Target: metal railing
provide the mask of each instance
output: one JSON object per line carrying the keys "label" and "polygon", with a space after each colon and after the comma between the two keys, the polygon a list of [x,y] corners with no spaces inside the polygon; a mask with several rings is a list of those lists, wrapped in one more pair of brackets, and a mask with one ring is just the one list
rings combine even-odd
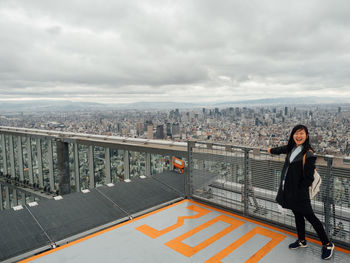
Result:
{"label": "metal railing", "polygon": [[[189,193],[192,197],[237,211],[249,217],[253,217],[271,223],[290,228],[295,228],[294,216],[290,210],[284,209],[277,204],[275,200],[280,181],[280,177],[285,155],[276,156],[268,154],[266,150],[221,144],[201,142],[189,142],[188,150],[189,168]],[[316,166],[322,178],[321,190],[312,201],[312,205],[316,214],[323,223],[326,231],[331,239],[349,248],[350,245],[350,158],[340,158],[328,155],[317,155]],[[307,232],[312,235],[316,234],[311,226],[307,221],[306,228]]]}
{"label": "metal railing", "polygon": [[[283,209],[276,204],[275,199],[280,180],[280,175],[285,157],[269,155],[266,150],[223,144],[200,142],[176,143],[167,141],[136,139],[120,137],[83,134],[5,127],[0,127],[0,196],[0,206],[1,210],[43,198],[49,198],[58,194],[65,194],[60,191],[68,185],[69,189],[66,193],[100,186],[106,184],[132,180],[138,178],[149,177],[161,172],[174,169],[171,163],[171,156],[179,157],[186,161],[185,195],[190,198],[195,198],[237,211],[249,217],[254,217],[270,223],[290,228],[295,228],[294,218],[291,211]],[[312,202],[313,209],[323,223],[328,234],[335,241],[350,248],[350,159],[324,155],[318,155],[316,166],[322,178],[321,190]],[[307,222],[306,229],[309,234],[316,235],[311,226]]]}
{"label": "metal railing", "polygon": [[187,159],[187,144],[168,141],[139,139],[114,136],[106,136],[63,132],[7,127],[0,127],[0,210],[11,208],[15,206],[43,198],[51,198],[56,195],[79,191],[100,186],[104,184],[115,183],[122,181],[128,182],[136,178],[148,177],[161,172],[174,169],[171,163],[171,157],[176,156]]}

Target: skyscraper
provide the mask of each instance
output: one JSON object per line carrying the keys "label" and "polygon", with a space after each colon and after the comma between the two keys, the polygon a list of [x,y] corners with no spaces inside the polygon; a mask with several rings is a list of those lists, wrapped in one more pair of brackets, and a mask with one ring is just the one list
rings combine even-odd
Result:
{"label": "skyscraper", "polygon": [[153,125],[148,125],[147,128],[147,138],[149,139],[153,139]]}
{"label": "skyscraper", "polygon": [[163,125],[157,125],[156,132],[156,139],[164,139],[164,129]]}
{"label": "skyscraper", "polygon": [[137,134],[138,136],[142,134],[143,134],[144,128],[144,124],[142,122],[138,122],[137,124],[136,122],[136,126]]}
{"label": "skyscraper", "polygon": [[166,125],[166,135],[171,137],[172,135],[171,127],[171,123],[169,121]]}
{"label": "skyscraper", "polygon": [[173,137],[175,135],[180,135],[180,127],[179,123],[173,123],[172,126],[172,133]]}

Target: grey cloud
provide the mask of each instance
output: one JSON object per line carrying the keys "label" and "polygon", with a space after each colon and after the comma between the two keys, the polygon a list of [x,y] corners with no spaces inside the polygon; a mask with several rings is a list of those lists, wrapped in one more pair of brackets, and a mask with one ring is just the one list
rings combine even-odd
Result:
{"label": "grey cloud", "polygon": [[55,35],[57,35],[61,33],[62,32],[62,28],[59,26],[51,26],[46,29],[48,33]]}
{"label": "grey cloud", "polygon": [[[1,1],[0,6],[0,82],[0,95],[31,97],[39,96],[63,98],[70,94],[72,99],[96,93],[96,96],[121,95],[140,100],[144,99],[159,100],[177,90],[194,97],[186,99],[226,99],[233,94],[242,97],[278,96],[277,89],[282,97],[291,91],[287,88],[293,85],[295,93],[304,94],[306,88],[312,92],[330,90],[342,95],[348,88],[350,80],[350,34],[349,2],[345,0],[336,2],[311,0],[303,2],[277,1],[219,1],[202,0],[162,1],[158,0],[134,1],[44,1],[34,0],[30,1]],[[188,91],[200,89],[200,97]]]}

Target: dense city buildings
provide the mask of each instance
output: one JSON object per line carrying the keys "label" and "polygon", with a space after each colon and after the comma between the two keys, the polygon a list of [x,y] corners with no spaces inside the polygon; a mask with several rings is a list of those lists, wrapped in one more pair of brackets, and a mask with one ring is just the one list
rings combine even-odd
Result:
{"label": "dense city buildings", "polygon": [[339,156],[350,156],[350,105],[321,105],[271,106],[249,107],[207,108],[159,110],[143,110],[94,111],[66,112],[6,113],[0,114],[0,126],[25,127],[30,128],[56,130],[83,133],[123,136],[137,138],[183,141],[192,140],[220,142],[251,147],[266,148],[287,143],[288,138],[292,127],[300,123],[309,127],[312,143],[316,151],[321,154],[331,154]]}

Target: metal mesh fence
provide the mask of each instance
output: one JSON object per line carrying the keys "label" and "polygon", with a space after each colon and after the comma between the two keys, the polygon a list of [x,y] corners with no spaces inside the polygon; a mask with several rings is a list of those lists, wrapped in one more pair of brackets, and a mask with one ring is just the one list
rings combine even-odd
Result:
{"label": "metal mesh fence", "polygon": [[[196,142],[189,142],[190,171],[189,175],[190,193],[193,197],[231,209],[235,210],[246,215],[291,228],[295,228],[295,223],[292,211],[279,206],[275,201],[280,181],[282,167],[285,159],[285,155],[271,155],[262,150],[235,146]],[[350,165],[341,158],[335,158],[331,156],[318,156],[316,167],[322,179],[321,190],[312,201],[312,206],[316,215],[324,225],[331,239],[350,246]],[[310,224],[306,221],[306,232],[317,235]]]}
{"label": "metal mesh fence", "polygon": [[244,151],[227,151],[225,147],[209,144],[197,144],[193,150],[191,168],[191,190],[193,195],[206,199],[213,200],[219,204],[240,211],[244,210],[242,199],[243,198],[241,188],[244,178],[244,168],[245,164],[244,159]]}
{"label": "metal mesh fence", "polygon": [[[162,183],[167,185],[172,189],[185,189],[186,195],[205,200],[240,212],[247,216],[251,216],[288,227],[295,228],[294,217],[291,211],[283,209],[276,204],[275,199],[280,181],[281,172],[285,157],[267,154],[264,150],[214,143],[188,142],[187,154],[184,147],[175,151],[173,145],[165,145],[160,149],[120,145],[110,150],[108,167],[106,156],[105,147],[96,145],[92,146],[81,144],[69,145],[69,167],[72,174],[71,180],[73,188],[84,189],[91,188],[102,185],[107,181],[115,183],[123,181],[127,178],[136,179],[144,175],[160,180],[154,175],[164,173],[164,177]],[[312,206],[316,214],[324,224],[326,230],[332,239],[350,245],[350,160],[346,158],[336,158],[332,156],[318,156],[316,165],[323,182],[319,193],[312,201]],[[53,175],[57,176],[56,147],[51,141],[51,147],[45,138],[23,138],[2,134],[1,139],[2,174],[10,173],[13,177],[22,175],[18,172],[22,170],[23,180],[27,179],[36,185],[47,187],[50,182],[49,169],[53,170]],[[19,201],[24,198],[3,185],[1,193],[2,199],[2,208],[9,208]],[[175,169],[172,164],[172,156],[180,158],[186,162],[185,171],[189,168],[189,177],[185,180],[173,180],[179,173],[168,173]],[[310,233],[316,234],[308,222],[305,229]],[[54,178],[54,189],[57,189],[57,178]],[[29,175],[29,168],[32,168],[32,179]],[[78,154],[73,153],[76,145]],[[127,152],[130,158],[125,158]],[[110,166],[110,172],[105,171]],[[53,152],[51,158],[49,153]],[[111,177],[108,181],[107,175]],[[53,161],[49,162],[52,157]]]}
{"label": "metal mesh fence", "polygon": [[330,175],[326,185],[329,188],[329,192],[325,186],[323,190],[322,196],[325,202],[325,214],[327,218],[327,224],[331,235],[334,240],[344,241],[349,244],[350,242],[350,198],[349,194],[350,186],[350,167],[349,163],[344,162],[344,159],[340,158],[334,158],[333,160],[329,158],[328,161],[330,164],[332,161],[332,165],[329,170]]}

